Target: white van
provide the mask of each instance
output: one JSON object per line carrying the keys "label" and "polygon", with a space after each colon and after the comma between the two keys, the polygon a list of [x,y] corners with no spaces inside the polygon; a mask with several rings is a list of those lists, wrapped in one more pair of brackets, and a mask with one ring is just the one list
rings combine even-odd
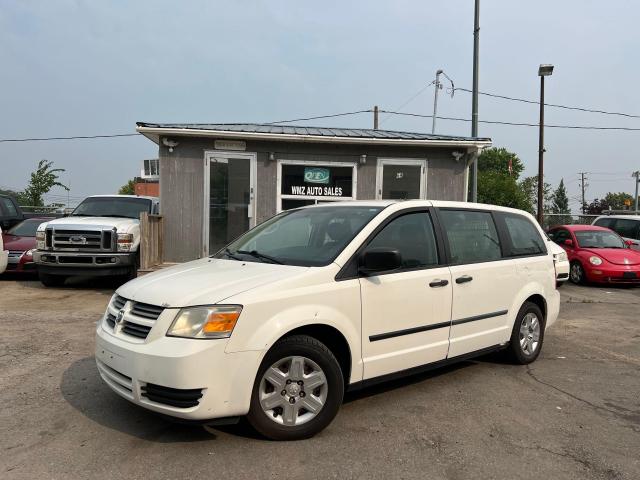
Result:
{"label": "white van", "polygon": [[552,255],[547,237],[530,215],[518,210],[478,204],[431,201],[325,203],[283,212],[239,237],[216,255],[156,272],[128,282],[117,290],[96,330],[96,360],[101,377],[117,393],[136,404],[159,413],[211,424],[229,422],[245,415],[260,433],[274,439],[299,439],[314,435],[333,421],[346,391],[502,349],[516,363],[527,364],[538,358],[546,330],[556,319],[560,308]]}
{"label": "white van", "polygon": [[0,274],[2,274],[6,269],[8,262],[8,258],[9,252],[5,250],[4,249],[3,240],[2,229],[0,226]]}
{"label": "white van", "polygon": [[608,228],[614,231],[623,238],[632,249],[636,250],[640,250],[640,215],[604,215],[595,219],[592,224],[598,226]]}

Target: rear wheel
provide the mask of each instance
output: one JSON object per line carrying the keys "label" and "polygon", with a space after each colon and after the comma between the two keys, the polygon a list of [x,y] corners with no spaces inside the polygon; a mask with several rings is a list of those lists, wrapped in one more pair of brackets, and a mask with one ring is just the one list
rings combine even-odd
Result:
{"label": "rear wheel", "polygon": [[529,364],[536,360],[540,353],[544,338],[544,317],[540,308],[535,304],[531,302],[525,302],[518,313],[512,332],[509,347],[507,351],[511,360],[515,363],[520,364]]}
{"label": "rear wheel", "polygon": [[46,274],[38,271],[38,276],[41,283],[47,287],[58,287],[63,285],[68,277],[64,275],[58,275]]}
{"label": "rear wheel", "polygon": [[304,335],[295,335],[278,341],[266,355],[257,374],[253,389],[248,420],[257,431],[268,438],[276,440],[294,440],[308,438],[321,431],[333,420],[342,402],[344,391],[344,379],[338,362],[333,354],[325,345],[314,338]]}
{"label": "rear wheel", "polygon": [[586,277],[583,266],[579,262],[575,261],[571,263],[570,270],[570,279],[572,283],[577,284],[586,284]]}

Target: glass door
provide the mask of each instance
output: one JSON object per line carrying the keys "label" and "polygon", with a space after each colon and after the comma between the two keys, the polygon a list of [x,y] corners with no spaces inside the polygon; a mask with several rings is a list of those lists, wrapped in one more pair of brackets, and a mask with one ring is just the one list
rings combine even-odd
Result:
{"label": "glass door", "polygon": [[254,155],[224,155],[215,153],[207,156],[205,173],[208,186],[206,193],[208,200],[205,204],[205,255],[215,253],[231,241],[254,226],[255,214],[254,210],[255,206],[254,196],[255,160]]}
{"label": "glass door", "polygon": [[377,188],[376,199],[402,200],[415,199],[422,199],[426,198],[426,160],[414,159],[379,159],[377,169]]}

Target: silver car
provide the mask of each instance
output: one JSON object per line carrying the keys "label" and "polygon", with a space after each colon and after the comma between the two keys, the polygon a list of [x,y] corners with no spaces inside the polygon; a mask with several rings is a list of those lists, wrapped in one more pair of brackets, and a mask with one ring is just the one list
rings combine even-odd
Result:
{"label": "silver car", "polygon": [[595,219],[592,224],[598,226],[609,228],[617,233],[627,241],[632,249],[640,251],[640,215],[604,215]]}

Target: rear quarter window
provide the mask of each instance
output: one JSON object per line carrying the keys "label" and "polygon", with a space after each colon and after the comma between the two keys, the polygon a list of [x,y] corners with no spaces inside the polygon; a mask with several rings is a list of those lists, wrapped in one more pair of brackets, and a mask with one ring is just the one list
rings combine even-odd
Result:
{"label": "rear quarter window", "polygon": [[546,252],[544,241],[539,231],[532,221],[524,216],[520,215],[504,213],[497,214],[503,224],[506,237],[505,254],[510,257],[545,254]]}
{"label": "rear quarter window", "polygon": [[477,263],[498,260],[502,258],[501,244],[493,218],[490,212],[467,210],[444,209],[439,211],[452,263],[459,264]]}
{"label": "rear quarter window", "polygon": [[594,223],[594,225],[607,228],[611,228],[616,219],[611,218],[598,218]]}
{"label": "rear quarter window", "polygon": [[634,239],[640,239],[640,221],[632,219],[616,219],[614,224],[611,228],[622,237]]}

